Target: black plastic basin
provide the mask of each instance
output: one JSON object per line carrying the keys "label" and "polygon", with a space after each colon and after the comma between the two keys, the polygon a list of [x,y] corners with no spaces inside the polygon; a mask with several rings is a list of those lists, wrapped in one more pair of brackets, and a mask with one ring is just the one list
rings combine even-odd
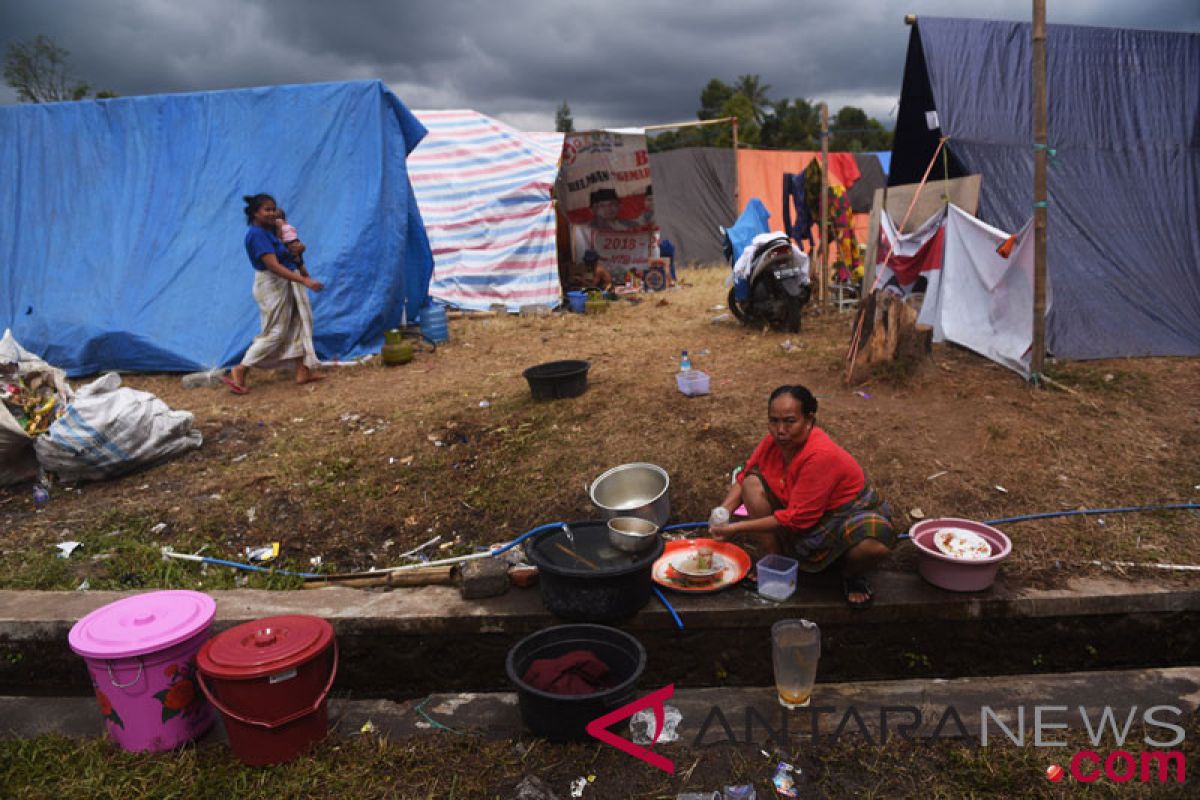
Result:
{"label": "black plastic basin", "polygon": [[639,553],[625,553],[611,546],[607,522],[603,521],[570,522],[572,535],[569,539],[561,529],[544,530],[526,543],[526,552],[531,562],[538,567],[540,592],[546,609],[564,619],[588,622],[610,622],[630,617],[648,603],[653,591],[652,569],[654,563],[662,554],[665,546],[658,536],[653,546]]}
{"label": "black plastic basin", "polygon": [[[517,688],[520,713],[525,724],[533,734],[555,741],[587,740],[586,727],[589,722],[631,701],[636,691],[636,685],[645,668],[647,659],[645,649],[637,639],[619,630],[601,625],[574,624],[552,627],[536,632],[518,642],[509,652],[506,659],[506,675]],[[535,660],[556,658],[576,650],[590,651],[608,666],[613,688],[587,695],[556,695],[526,684],[523,677]]]}
{"label": "black plastic basin", "polygon": [[575,397],[584,393],[587,388],[587,380],[590,363],[582,360],[562,360],[542,364],[525,369],[523,374],[529,384],[533,398],[539,400],[548,400]]}

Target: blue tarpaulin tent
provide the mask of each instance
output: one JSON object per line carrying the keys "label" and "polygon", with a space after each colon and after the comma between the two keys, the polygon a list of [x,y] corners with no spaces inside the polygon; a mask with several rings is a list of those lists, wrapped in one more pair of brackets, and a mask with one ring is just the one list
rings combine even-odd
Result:
{"label": "blue tarpaulin tent", "polygon": [[18,106],[0,108],[0,314],[0,331],[9,326],[24,347],[76,376],[106,370],[185,371],[235,363],[259,329],[258,309],[251,295],[253,275],[244,247],[243,195],[265,192],[274,195],[308,246],[309,269],[327,287],[313,296],[315,348],[322,359],[347,359],[379,348],[384,330],[400,323],[403,308],[412,322],[426,301],[433,258],[406,170],[406,158],[427,131],[380,81],[360,81]]}
{"label": "blue tarpaulin tent", "polygon": [[[1200,116],[1200,34],[1048,25],[1046,46],[1050,160],[1048,198],[1047,266],[1054,299],[1047,323],[1047,349],[1059,357],[1077,358],[1160,355],[1200,355]],[[921,17],[911,31],[888,185],[919,183],[941,137],[948,137],[946,158],[939,156],[930,177],[982,174],[979,218],[1003,230],[1017,231],[1033,212],[1031,32],[1027,23]]]}

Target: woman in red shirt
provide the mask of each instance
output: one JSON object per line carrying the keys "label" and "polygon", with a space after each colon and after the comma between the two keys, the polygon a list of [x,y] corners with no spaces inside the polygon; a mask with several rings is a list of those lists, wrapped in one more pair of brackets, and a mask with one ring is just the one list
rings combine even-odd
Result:
{"label": "woman in red shirt", "polygon": [[[749,536],[766,552],[797,556],[801,571],[820,572],[842,556],[843,586],[848,604],[853,608],[868,608],[874,596],[864,574],[881,561],[896,544],[896,534],[890,519],[890,509],[869,484],[860,465],[815,424],[817,400],[806,387],[785,385],[772,392],[768,406],[768,435],[759,443],[722,503],[710,517],[710,533],[719,540]],[[749,515],[747,519],[729,522],[729,513],[743,503]]]}

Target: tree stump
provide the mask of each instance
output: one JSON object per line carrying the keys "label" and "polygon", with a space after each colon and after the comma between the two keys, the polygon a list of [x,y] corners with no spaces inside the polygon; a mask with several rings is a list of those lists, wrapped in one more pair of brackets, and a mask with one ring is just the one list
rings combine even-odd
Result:
{"label": "tree stump", "polygon": [[860,308],[847,358],[846,384],[858,384],[886,369],[890,374],[909,373],[916,370],[932,353],[932,330],[917,326],[918,311],[900,297],[888,292],[875,292],[870,294]]}

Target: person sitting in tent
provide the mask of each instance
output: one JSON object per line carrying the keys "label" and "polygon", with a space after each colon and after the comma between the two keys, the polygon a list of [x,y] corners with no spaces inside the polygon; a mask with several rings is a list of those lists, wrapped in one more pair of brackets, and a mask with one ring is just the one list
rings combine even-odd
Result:
{"label": "person sitting in tent", "polygon": [[251,366],[268,368],[295,364],[295,380],[299,385],[324,378],[314,370],[320,365],[313,344],[311,304],[304,290],[322,291],[324,284],[301,272],[276,234],[277,209],[275,200],[267,193],[244,197],[246,218],[249,226],[245,238],[245,248],[255,275],[253,294],[260,310],[261,332],[255,337],[242,360],[223,381],[236,394],[247,394],[246,375]]}
{"label": "person sitting in tent", "polygon": [[[840,560],[845,598],[850,608],[867,608],[874,598],[865,574],[887,556],[897,541],[888,506],[871,486],[858,462],[816,425],[817,400],[807,388],[799,385],[782,385],[771,393],[768,406],[768,435],[759,443],[720,505],[714,508],[710,517],[710,533],[718,540],[747,537],[767,553],[781,553],[799,559],[799,569],[811,573],[820,572]],[[730,513],[743,503],[749,518],[730,521]]]}
{"label": "person sitting in tent", "polygon": [[612,278],[608,271],[600,262],[598,254],[593,250],[588,250],[583,254],[582,264],[572,264],[572,268],[568,276],[568,289],[577,291],[591,289],[598,289],[609,292],[612,288]]}

